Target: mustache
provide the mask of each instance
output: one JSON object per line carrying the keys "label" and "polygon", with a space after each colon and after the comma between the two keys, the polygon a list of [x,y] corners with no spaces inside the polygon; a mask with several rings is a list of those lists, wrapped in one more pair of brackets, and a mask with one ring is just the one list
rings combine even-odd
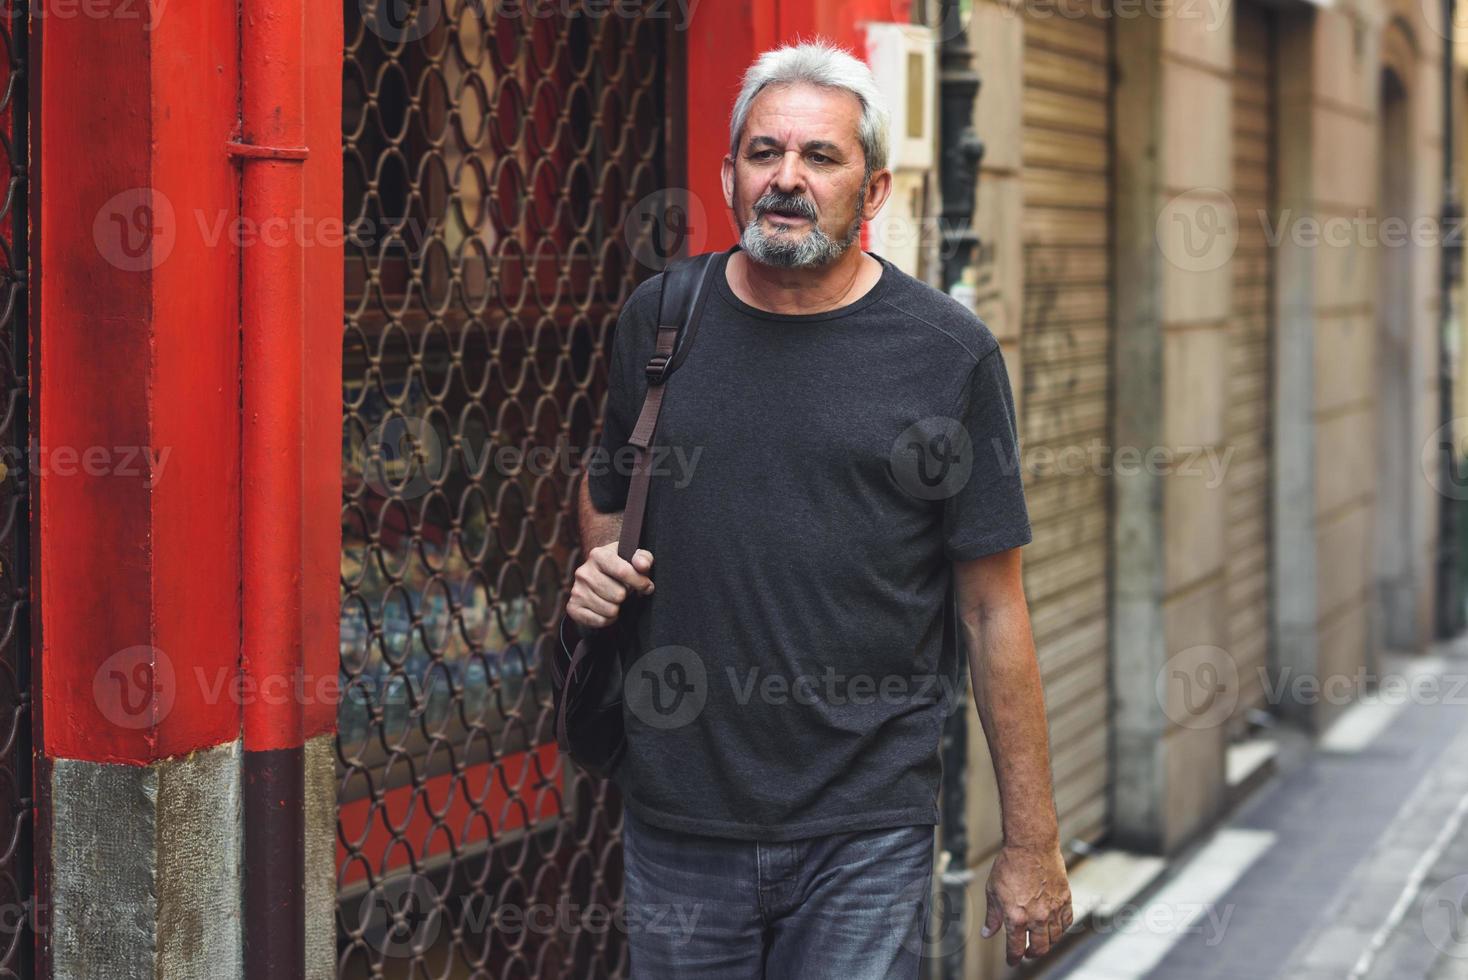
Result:
{"label": "mustache", "polygon": [[764,195],[754,203],[755,214],[762,214],[768,211],[775,210],[796,214],[813,222],[817,220],[817,215],[814,206],[808,199],[794,195],[790,195],[777,192],[771,192]]}

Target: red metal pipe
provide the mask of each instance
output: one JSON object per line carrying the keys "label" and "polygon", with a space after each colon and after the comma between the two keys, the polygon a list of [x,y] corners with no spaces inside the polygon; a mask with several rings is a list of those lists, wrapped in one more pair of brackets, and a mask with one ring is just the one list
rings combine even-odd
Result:
{"label": "red metal pipe", "polygon": [[[242,258],[242,548],[244,708],[245,968],[248,977],[301,978],[305,977],[303,698],[303,589],[305,241],[255,233]],[[305,206],[306,74],[305,9],[303,0],[241,0],[241,136],[229,150],[244,167],[241,213],[246,228],[263,230],[284,219],[288,228],[300,228]]]}
{"label": "red metal pipe", "polygon": [[[301,588],[303,460],[304,241],[263,233],[253,235],[242,256],[243,514],[244,663],[247,679],[277,686],[284,677],[295,683],[301,664]],[[242,215],[246,229],[265,229],[283,219],[298,224],[304,209],[304,65],[303,10],[301,0],[243,0],[242,85],[242,142],[251,150],[238,156],[244,166]],[[244,699],[245,749],[299,748],[302,742],[301,698],[267,696],[268,687],[255,689],[262,694]]]}

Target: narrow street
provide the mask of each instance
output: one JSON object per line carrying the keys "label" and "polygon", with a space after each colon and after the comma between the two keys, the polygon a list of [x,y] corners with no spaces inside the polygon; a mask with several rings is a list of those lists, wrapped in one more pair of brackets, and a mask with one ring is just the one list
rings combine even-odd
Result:
{"label": "narrow street", "polygon": [[1468,980],[1468,748],[1468,640],[1461,638],[1418,658],[1392,657],[1380,669],[1406,696],[1367,695],[1311,747],[1304,739],[1282,732],[1277,773],[1213,833],[1176,862],[1150,890],[1129,904],[1097,914],[1089,934],[1040,975],[1073,980],[1415,980]]}

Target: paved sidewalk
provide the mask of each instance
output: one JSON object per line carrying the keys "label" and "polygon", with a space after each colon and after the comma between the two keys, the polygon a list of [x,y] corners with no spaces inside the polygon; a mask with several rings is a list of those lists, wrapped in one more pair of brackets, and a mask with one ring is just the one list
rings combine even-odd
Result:
{"label": "paved sidewalk", "polygon": [[1437,675],[1438,684],[1397,702],[1358,706],[1316,747],[1282,754],[1281,771],[1210,838],[1175,864],[1156,888],[1136,902],[1131,914],[1099,917],[1096,931],[1042,972],[1043,977],[1084,980],[1468,980],[1468,639],[1435,648],[1432,657],[1388,660],[1381,674]]}

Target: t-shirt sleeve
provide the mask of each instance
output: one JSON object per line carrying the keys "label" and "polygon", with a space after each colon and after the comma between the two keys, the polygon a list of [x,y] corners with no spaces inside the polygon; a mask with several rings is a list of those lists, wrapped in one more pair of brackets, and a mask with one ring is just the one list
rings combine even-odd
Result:
{"label": "t-shirt sleeve", "polygon": [[1015,410],[1008,373],[1000,350],[997,346],[974,365],[954,416],[961,426],[957,431],[971,443],[972,468],[955,492],[944,499],[942,519],[945,555],[955,561],[972,559],[1027,544],[1032,536],[1025,498]]}
{"label": "t-shirt sleeve", "polygon": [[643,294],[640,290],[624,303],[615,326],[611,351],[608,360],[609,384],[599,448],[588,461],[586,477],[591,501],[598,511],[610,513],[624,511],[630,485],[631,450],[625,448],[638,418],[646,388],[644,371],[651,345],[640,344],[639,331],[646,328]]}

